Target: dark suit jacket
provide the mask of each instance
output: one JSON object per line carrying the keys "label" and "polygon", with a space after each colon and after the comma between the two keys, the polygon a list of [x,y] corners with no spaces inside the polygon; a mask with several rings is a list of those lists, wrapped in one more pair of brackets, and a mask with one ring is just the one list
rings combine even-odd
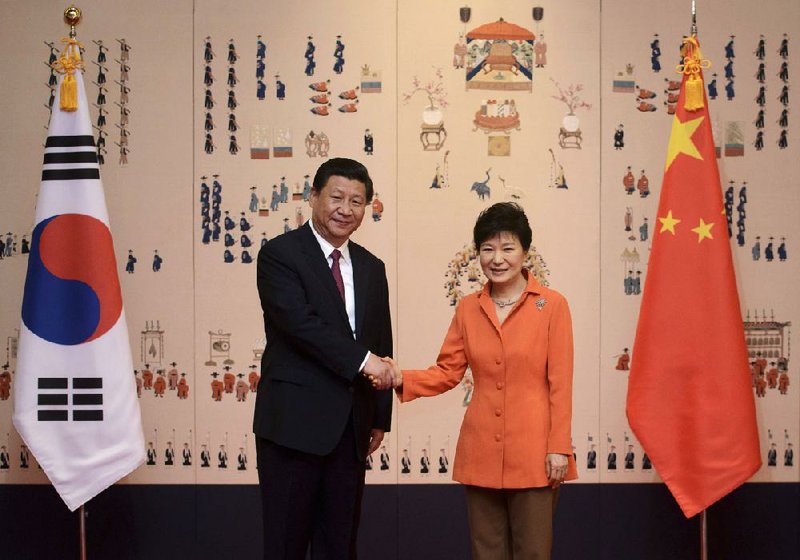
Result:
{"label": "dark suit jacket", "polygon": [[391,390],[376,391],[358,370],[368,350],[378,356],[391,355],[393,347],[387,283],[384,264],[364,248],[351,241],[349,247],[353,270],[356,311],[356,338],[352,334],[344,303],[341,299],[327,261],[308,223],[273,239],[260,249],[257,268],[257,283],[263,310],[267,343],[262,359],[262,378],[257,395],[254,420],[254,434],[286,447],[317,455],[324,455],[332,451],[339,442],[348,420],[352,416],[359,456],[365,457],[371,428],[390,430],[392,401]]}

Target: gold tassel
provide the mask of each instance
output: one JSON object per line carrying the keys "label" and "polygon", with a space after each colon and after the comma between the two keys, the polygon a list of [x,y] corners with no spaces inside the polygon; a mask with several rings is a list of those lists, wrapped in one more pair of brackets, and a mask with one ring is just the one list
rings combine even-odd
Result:
{"label": "gold tassel", "polygon": [[695,111],[704,108],[704,84],[702,78],[698,75],[692,75],[687,78],[685,93],[685,99],[684,108],[688,111]]}
{"label": "gold tassel", "polygon": [[694,35],[685,39],[682,47],[683,63],[677,67],[678,73],[687,74],[684,93],[684,108],[688,111],[696,111],[704,107],[705,90],[701,72],[702,68],[710,68],[711,64],[707,59],[703,59],[696,36]]}
{"label": "gold tassel", "polygon": [[82,45],[75,38],[61,39],[66,44],[60,56],[57,61],[53,63],[53,68],[64,75],[60,88],[60,110],[68,112],[73,112],[77,110],[78,106],[78,102],[77,81],[74,76],[75,70],[83,70],[83,63],[80,57],[80,49]]}

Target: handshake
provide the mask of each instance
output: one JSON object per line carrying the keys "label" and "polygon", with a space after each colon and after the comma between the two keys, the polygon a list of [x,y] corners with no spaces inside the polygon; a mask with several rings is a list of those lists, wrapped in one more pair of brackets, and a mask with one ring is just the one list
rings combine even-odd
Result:
{"label": "handshake", "polygon": [[362,371],[363,375],[367,377],[373,386],[375,388],[380,390],[401,387],[403,382],[402,373],[396,361],[391,358],[387,357],[380,358],[371,353]]}

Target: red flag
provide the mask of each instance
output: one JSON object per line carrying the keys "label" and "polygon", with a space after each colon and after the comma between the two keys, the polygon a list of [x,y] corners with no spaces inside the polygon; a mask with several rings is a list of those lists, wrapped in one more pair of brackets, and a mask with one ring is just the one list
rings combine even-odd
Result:
{"label": "red flag", "polygon": [[761,467],[760,450],[746,343],[722,201],[722,194],[700,64],[700,51],[693,36],[684,47],[686,67],[671,132],[652,247],[634,347],[627,397],[627,414],[630,425],[687,518],[697,514],[749,479]]}

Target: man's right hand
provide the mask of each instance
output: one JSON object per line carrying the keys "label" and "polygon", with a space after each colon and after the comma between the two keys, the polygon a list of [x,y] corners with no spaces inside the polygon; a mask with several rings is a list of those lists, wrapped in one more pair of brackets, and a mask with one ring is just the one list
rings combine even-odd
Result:
{"label": "man's right hand", "polygon": [[383,361],[371,352],[362,371],[362,372],[370,381],[375,388],[380,390],[392,388],[394,383],[394,370],[391,364]]}

